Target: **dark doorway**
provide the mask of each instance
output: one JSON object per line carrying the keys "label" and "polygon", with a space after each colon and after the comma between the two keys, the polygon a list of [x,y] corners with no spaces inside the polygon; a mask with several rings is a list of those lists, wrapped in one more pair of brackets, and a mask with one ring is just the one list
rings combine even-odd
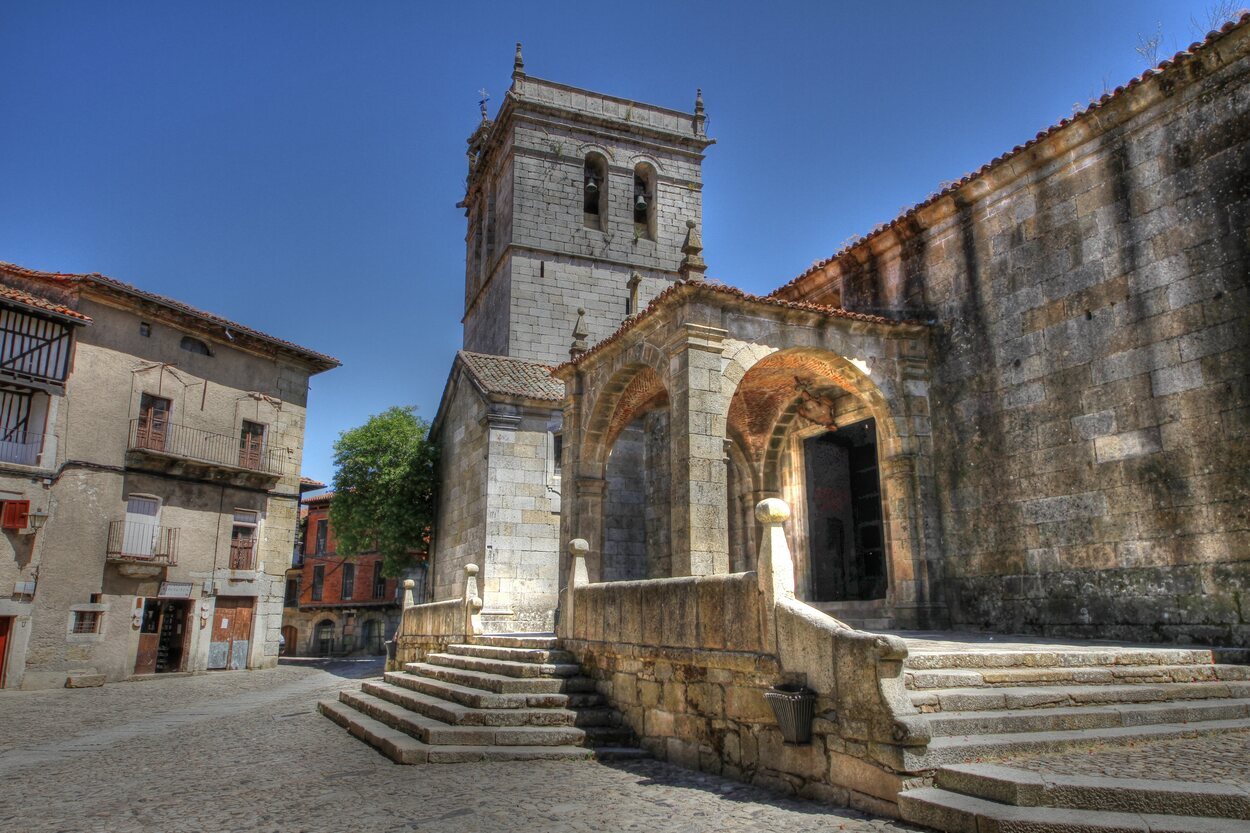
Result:
{"label": "dark doorway", "polygon": [[13,617],[0,617],[0,688],[4,688],[5,678],[6,662],[10,630]]}
{"label": "dark doorway", "polygon": [[188,636],[187,621],[190,603],[186,600],[148,599],[144,603],[138,648],[134,670],[136,674],[164,673],[184,670],[184,661]]}
{"label": "dark doorway", "polygon": [[808,439],[803,443],[807,484],[808,539],[812,576],[813,601],[840,601],[880,599],[885,597],[887,588],[882,529],[882,514],[874,420],[869,419]]}

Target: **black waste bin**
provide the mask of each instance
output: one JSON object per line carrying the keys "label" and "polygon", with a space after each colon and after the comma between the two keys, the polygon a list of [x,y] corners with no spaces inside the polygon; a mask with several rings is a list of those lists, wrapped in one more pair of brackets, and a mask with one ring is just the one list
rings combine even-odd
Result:
{"label": "black waste bin", "polygon": [[814,715],[815,692],[802,686],[794,685],[779,685],[771,688],[763,694],[772,709],[785,742],[795,744],[810,744],[812,723]]}

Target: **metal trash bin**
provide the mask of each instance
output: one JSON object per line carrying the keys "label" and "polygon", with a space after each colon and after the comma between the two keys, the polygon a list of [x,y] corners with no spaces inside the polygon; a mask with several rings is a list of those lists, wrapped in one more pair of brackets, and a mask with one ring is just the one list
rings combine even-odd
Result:
{"label": "metal trash bin", "polygon": [[816,693],[800,685],[777,685],[764,692],[764,697],[772,709],[785,742],[795,744],[805,744],[810,743]]}

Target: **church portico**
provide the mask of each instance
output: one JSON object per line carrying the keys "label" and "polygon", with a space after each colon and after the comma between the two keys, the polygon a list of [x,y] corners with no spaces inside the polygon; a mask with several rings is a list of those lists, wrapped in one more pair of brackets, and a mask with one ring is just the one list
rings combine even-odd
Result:
{"label": "church portico", "polygon": [[[754,508],[765,497],[783,497],[795,512],[787,531],[795,557],[798,597],[837,615],[839,602],[853,602],[848,611],[860,613],[864,603],[899,626],[942,625],[936,545],[924,537],[933,505],[927,369],[928,325],[851,313],[833,307],[777,302],[697,280],[675,285],[593,350],[576,354],[554,374],[566,384],[563,469],[577,474],[566,485],[561,537],[592,541],[588,570],[592,581],[724,574],[756,568]],[[647,568],[630,572],[607,566],[614,554],[632,548]],[[654,509],[665,486],[669,491],[668,529],[658,535]],[[632,503],[619,494],[625,470],[635,475]],[[635,514],[632,536],[621,526],[631,504],[646,520]],[[662,420],[668,448],[661,447],[656,425]]]}

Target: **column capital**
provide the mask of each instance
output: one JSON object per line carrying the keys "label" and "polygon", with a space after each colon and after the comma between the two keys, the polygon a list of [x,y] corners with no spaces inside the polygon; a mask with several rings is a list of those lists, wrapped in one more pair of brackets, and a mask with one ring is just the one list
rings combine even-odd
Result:
{"label": "column capital", "polygon": [[726,329],[704,324],[687,322],[680,327],[667,342],[665,346],[666,351],[670,356],[687,349],[703,350],[708,352],[721,353],[723,349],[723,342],[728,333]]}

